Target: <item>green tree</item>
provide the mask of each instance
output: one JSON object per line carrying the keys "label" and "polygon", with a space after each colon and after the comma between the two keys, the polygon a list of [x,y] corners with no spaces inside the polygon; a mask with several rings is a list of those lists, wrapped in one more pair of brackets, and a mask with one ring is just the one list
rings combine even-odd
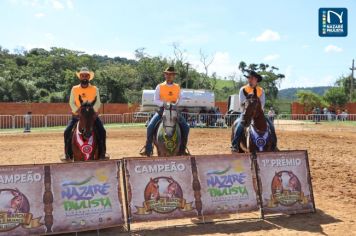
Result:
{"label": "green tree", "polygon": [[310,112],[314,107],[322,107],[327,106],[327,104],[320,95],[314,93],[310,91],[305,90],[301,90],[297,92],[297,96],[299,103],[303,104],[306,112]]}
{"label": "green tree", "polygon": [[326,91],[326,92],[323,97],[324,97],[324,100],[329,104],[333,106],[340,107],[344,106],[347,102],[348,101],[348,97],[345,93],[344,89],[340,87],[333,87]]}

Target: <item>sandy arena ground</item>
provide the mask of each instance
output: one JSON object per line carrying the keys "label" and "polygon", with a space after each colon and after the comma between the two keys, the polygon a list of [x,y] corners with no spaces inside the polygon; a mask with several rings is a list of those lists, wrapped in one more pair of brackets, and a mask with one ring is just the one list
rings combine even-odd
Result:
{"label": "sandy arena ground", "polygon": [[[167,222],[155,223],[154,226],[159,226],[164,228],[147,231],[137,231],[131,235],[167,235],[171,236],[178,235],[232,235],[240,233],[244,235],[345,235],[356,235],[356,177],[355,173],[356,167],[356,136],[355,127],[351,128],[346,131],[325,132],[319,131],[276,131],[279,138],[279,148],[283,150],[308,149],[312,179],[317,210],[317,214],[308,214],[292,216],[283,216],[268,218],[264,221],[260,220],[237,221],[225,223],[198,225],[192,225],[176,228],[167,228]],[[0,134],[1,165],[16,164],[47,163],[57,162],[63,150],[62,132],[54,131],[52,133],[44,132],[36,132],[29,134],[14,133],[8,134]],[[137,156],[144,142],[145,128],[114,128],[108,130],[108,153],[114,158]],[[229,153],[229,145],[230,129],[191,129],[189,148],[192,154],[202,154]],[[116,230],[101,230],[100,235],[125,235],[128,233],[120,233]],[[78,235],[97,235],[97,232],[85,232]],[[182,224],[188,222],[182,220]]]}

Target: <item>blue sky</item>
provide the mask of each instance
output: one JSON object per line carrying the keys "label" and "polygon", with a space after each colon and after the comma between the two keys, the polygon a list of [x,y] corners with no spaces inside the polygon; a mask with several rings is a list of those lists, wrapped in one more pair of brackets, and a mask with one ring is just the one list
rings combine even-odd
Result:
{"label": "blue sky", "polygon": [[[214,60],[209,69],[210,73],[215,72],[222,78],[238,72],[238,63],[242,60],[248,63],[258,63],[263,62],[280,68],[280,72],[285,74],[286,78],[281,84],[281,88],[309,86],[332,85],[339,76],[349,74],[352,59],[356,57],[356,15],[356,1],[352,0],[264,0],[260,1],[256,0],[200,0],[193,1],[185,0],[175,0],[171,1],[155,0],[119,1],[109,0],[4,0],[0,2],[0,45],[11,50],[20,47],[30,48],[37,47],[49,48],[53,46],[62,47],[110,56],[122,56],[132,58],[135,49],[145,47],[148,54],[173,57],[172,43],[178,43],[181,49],[185,51],[185,56],[196,69],[202,70],[199,54],[200,49],[209,55],[214,55]],[[322,38],[318,36],[318,11],[319,7],[348,7],[348,36],[341,38]]]}

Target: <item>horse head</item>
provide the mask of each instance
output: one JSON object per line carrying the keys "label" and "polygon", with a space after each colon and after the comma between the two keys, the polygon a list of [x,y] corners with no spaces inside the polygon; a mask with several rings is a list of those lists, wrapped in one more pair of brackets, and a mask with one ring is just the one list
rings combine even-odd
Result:
{"label": "horse head", "polygon": [[160,196],[159,190],[158,179],[154,179],[150,178],[150,180],[147,186],[146,185],[145,195],[145,199],[148,200],[154,199],[155,200],[159,200]]}
{"label": "horse head", "polygon": [[252,94],[248,94],[244,89],[243,91],[246,98],[246,100],[244,104],[244,111],[245,109],[244,118],[244,123],[245,127],[248,127],[251,123],[252,119],[253,120],[263,113],[261,102],[257,95],[257,91],[255,87]]}
{"label": "horse head", "polygon": [[178,118],[177,105],[173,103],[164,103],[164,109],[162,117],[162,121],[165,132],[165,134],[167,137],[171,137],[174,135]]}
{"label": "horse head", "polygon": [[97,98],[95,96],[95,99],[91,102],[87,101],[83,102],[83,101],[80,95],[79,94],[79,99],[81,106],[79,110],[79,130],[85,139],[89,139],[91,136],[93,132],[95,119],[96,119],[96,114],[93,108]]}
{"label": "horse head", "polygon": [[14,212],[15,213],[19,212],[21,209],[23,205],[24,199],[23,194],[18,191],[11,191],[11,192],[14,197],[11,199],[10,204],[11,208]]}

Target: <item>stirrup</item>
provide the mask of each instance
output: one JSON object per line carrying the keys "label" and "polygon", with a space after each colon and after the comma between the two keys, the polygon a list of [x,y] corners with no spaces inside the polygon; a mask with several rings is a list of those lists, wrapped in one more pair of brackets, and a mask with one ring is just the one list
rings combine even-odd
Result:
{"label": "stirrup", "polygon": [[73,160],[69,155],[65,154],[64,155],[60,157],[60,161],[63,162],[73,162]]}
{"label": "stirrup", "polygon": [[152,153],[148,153],[146,149],[146,146],[145,146],[142,148],[141,149],[139,154],[143,156],[148,156],[149,157],[153,155],[153,151],[150,152]]}
{"label": "stirrup", "polygon": [[239,152],[239,148],[235,146],[231,146],[230,148],[232,153]]}
{"label": "stirrup", "polygon": [[99,158],[101,160],[109,160],[110,159],[110,155],[107,153],[105,153],[104,158],[100,158],[102,157],[100,155]]}
{"label": "stirrup", "polygon": [[183,151],[180,151],[180,155],[185,156],[190,156],[191,154],[187,147],[185,147]]}

